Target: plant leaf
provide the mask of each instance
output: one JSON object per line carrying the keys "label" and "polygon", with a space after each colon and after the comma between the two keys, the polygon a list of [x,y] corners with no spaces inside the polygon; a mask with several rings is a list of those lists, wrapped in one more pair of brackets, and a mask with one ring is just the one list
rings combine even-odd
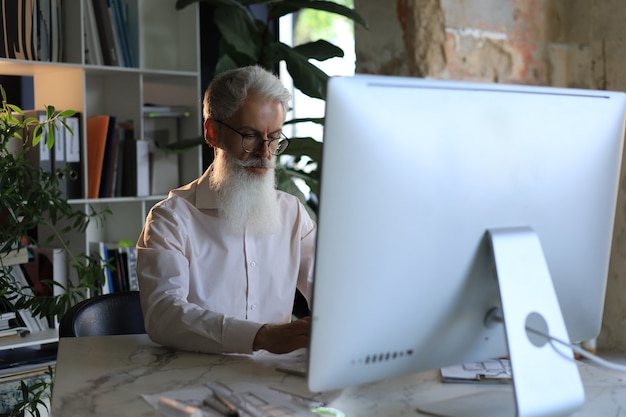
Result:
{"label": "plant leaf", "polygon": [[294,124],[299,123],[312,122],[317,124],[324,125],[324,119],[323,117],[321,118],[299,118],[291,119],[285,122],[284,124]]}
{"label": "plant leaf", "polygon": [[288,155],[299,157],[303,155],[309,156],[311,158],[316,161],[321,160],[323,144],[310,137],[306,137],[302,138],[294,138],[290,139],[289,145],[283,154]]}
{"label": "plant leaf", "polygon": [[261,39],[256,27],[253,19],[248,12],[240,7],[224,6],[219,6],[214,9],[213,19],[224,40],[240,53],[244,54],[255,61],[258,59],[261,43]]}
{"label": "plant leaf", "polygon": [[318,41],[302,44],[294,47],[293,49],[307,58],[312,58],[321,61],[337,57],[344,57],[344,53],[342,49],[331,43],[325,40],[316,40]]}
{"label": "plant leaf", "polygon": [[[239,1],[233,0],[200,0],[204,3],[215,6],[222,5],[242,7]],[[184,8],[194,3],[199,2],[199,0],[181,0],[177,0],[176,3],[175,8],[179,10]]]}
{"label": "plant leaf", "polygon": [[315,0],[283,0],[283,1],[272,3],[270,6],[270,11],[272,18],[278,18],[287,14],[296,12],[302,9],[313,9],[341,15],[359,24],[365,28],[368,28],[368,24],[362,16],[358,14],[355,10],[331,1]]}
{"label": "plant leaf", "polygon": [[216,65],[215,71],[214,74],[216,75],[226,71],[232,69],[238,68],[239,66],[235,60],[229,55],[224,54],[220,56]]}
{"label": "plant leaf", "polygon": [[287,45],[279,42],[269,46],[272,48],[272,54],[276,62],[283,60],[286,62],[287,68],[294,82],[294,86],[310,97],[321,99],[325,99],[325,94],[326,84],[328,80],[329,76],[316,66],[310,63],[304,56],[297,52]]}

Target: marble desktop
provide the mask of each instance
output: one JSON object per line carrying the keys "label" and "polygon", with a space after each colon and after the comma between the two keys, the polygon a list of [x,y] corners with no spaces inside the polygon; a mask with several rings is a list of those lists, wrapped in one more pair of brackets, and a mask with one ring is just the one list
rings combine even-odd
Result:
{"label": "marble desktop", "polygon": [[[286,356],[264,353],[252,355],[213,355],[175,351],[156,345],[145,335],[126,336],[105,336],[61,339],[53,394],[51,416],[59,417],[88,416],[92,417],[159,416],[147,403],[141,395],[200,386],[210,381],[235,382],[252,381],[304,396],[320,399],[351,417],[386,416],[418,416],[416,408],[420,403],[451,398],[484,390],[484,386],[477,384],[441,384],[438,371],[424,372],[394,379],[320,394],[308,392],[305,378],[278,372],[276,366],[300,359],[295,356]],[[603,369],[581,362],[579,366],[586,393],[585,406],[574,416],[617,416],[626,409],[626,374],[617,371]],[[492,384],[491,389],[511,392],[510,384]]]}

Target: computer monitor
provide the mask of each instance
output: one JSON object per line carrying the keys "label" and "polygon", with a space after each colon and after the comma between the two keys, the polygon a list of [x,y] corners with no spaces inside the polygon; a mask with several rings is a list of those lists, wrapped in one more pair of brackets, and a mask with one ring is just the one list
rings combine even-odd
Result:
{"label": "computer monitor", "polygon": [[[605,295],[623,145],[625,102],[624,93],[544,87],[443,81],[392,76],[360,75],[331,78],[328,82],[319,204],[318,234],[307,383],[312,391],[323,391],[510,354],[513,370],[515,407],[519,416],[528,415],[527,409],[579,409],[585,397],[571,350],[527,333],[527,326],[576,343],[599,335]],[[539,377],[530,375],[540,367]]]}

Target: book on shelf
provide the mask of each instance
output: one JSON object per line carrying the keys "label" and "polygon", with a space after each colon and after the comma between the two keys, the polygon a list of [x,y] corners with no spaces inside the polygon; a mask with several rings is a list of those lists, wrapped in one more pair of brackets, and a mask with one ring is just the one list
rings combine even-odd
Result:
{"label": "book on shelf", "polygon": [[113,292],[113,284],[112,282],[113,278],[111,270],[108,265],[110,264],[107,244],[104,242],[97,242],[91,241],[89,245],[90,256],[96,258],[102,268],[102,275],[100,280],[96,284],[97,289],[95,295],[106,294]]}
{"label": "book on shelf", "polygon": [[136,2],[131,6],[127,0],[112,0],[115,8],[116,20],[116,28],[120,34],[122,53],[126,67],[137,67],[138,65],[135,49],[132,44],[132,40],[130,19],[130,15],[134,13],[130,10],[136,7]]}
{"label": "book on shelf", "polygon": [[[60,248],[32,246],[28,248],[29,256],[28,262],[21,264],[20,266],[26,278],[34,292],[38,296],[45,296],[58,295],[67,284],[67,271],[66,255],[64,250]],[[53,285],[52,280],[61,285]]]}
{"label": "book on shelf", "polygon": [[52,134],[54,138],[53,143],[53,151],[54,159],[52,163],[53,169],[56,175],[57,181],[57,185],[63,196],[67,196],[67,185],[65,179],[66,164],[65,157],[65,130],[62,125],[60,120],[56,119],[53,125]]}
{"label": "book on shelf", "polygon": [[[70,127],[71,131],[66,129],[58,118],[53,126],[53,137],[49,137],[48,125],[44,125],[40,142],[35,146],[31,145],[34,138],[35,127],[31,125],[27,130],[28,142],[28,148],[27,157],[34,166],[39,166],[43,171],[56,175],[57,183],[62,196],[70,199],[82,197],[83,177],[81,162],[81,144],[80,113],[69,117],[65,117],[63,121]],[[33,118],[42,123],[47,119],[47,111],[40,109],[24,110],[24,118]],[[49,143],[54,143],[50,149]]]}
{"label": "book on shelf", "polygon": [[104,267],[101,289],[102,294],[139,289],[136,271],[136,249],[133,243],[129,241],[112,242],[96,241],[89,243],[92,255],[97,255],[100,259]]}
{"label": "book on shelf", "polygon": [[[135,2],[130,2],[123,0],[89,0],[91,8],[87,10],[90,23],[95,21],[95,25],[91,29],[91,40],[88,40],[88,45],[94,43],[98,40],[100,44],[99,50],[102,52],[102,61],[105,65],[129,67],[136,67],[137,63],[136,48],[133,44],[133,30],[131,21],[135,14],[133,8],[136,7]],[[92,16],[91,9],[93,9],[93,18]],[[90,47],[91,50],[96,48]]]}
{"label": "book on shelf", "polygon": [[[122,121],[116,121],[115,116],[110,116],[110,121],[107,132],[105,151],[103,158],[102,169],[99,193],[99,198],[116,197],[126,195],[123,191],[126,184],[131,184],[135,182],[137,173],[137,165],[132,163],[136,159],[137,153],[135,149],[126,149],[135,146],[134,129],[132,120]],[[126,158],[130,159],[127,164]]]}
{"label": "book on shelf", "polygon": [[16,248],[12,249],[8,252],[2,253],[0,255],[0,265],[5,266],[20,264],[28,262],[28,252],[27,248],[22,247],[20,248]]}
{"label": "book on shelf", "polygon": [[83,190],[84,178],[81,160],[83,142],[81,136],[81,114],[77,113],[72,116],[66,117],[64,120],[66,124],[71,130],[64,129],[65,147],[65,156],[64,160],[65,170],[63,179],[65,182],[65,196],[69,199],[83,198]]}
{"label": "book on shelf", "polygon": [[[55,146],[49,147],[48,129],[44,125],[40,141],[37,145],[33,145],[35,126],[29,126],[27,134],[28,138],[28,148],[26,156],[33,165],[40,168],[45,172],[53,176],[54,170],[54,157]],[[24,115],[25,119],[34,118],[40,123],[44,122],[47,118],[47,114],[45,110],[30,109],[24,111]]]}
{"label": "book on shelf", "polygon": [[188,106],[176,105],[166,105],[151,103],[145,103],[142,108],[143,116],[147,118],[153,118],[172,117],[176,118],[181,117],[190,117],[190,112]]}
{"label": "book on shelf", "polygon": [[114,115],[98,115],[87,118],[88,150],[88,198],[104,198],[126,196],[144,196],[149,194],[149,145],[147,141],[136,140],[134,136],[134,126],[132,120],[119,121]]}
{"label": "book on shelf", "polygon": [[110,117],[109,115],[96,115],[87,117],[86,123],[87,131],[87,157],[88,167],[87,171],[88,189],[87,198],[98,198],[99,192],[107,138],[107,134]]}
{"label": "book on shelf", "polygon": [[0,314],[0,341],[5,341],[8,339],[18,339],[30,333],[19,314],[14,311],[6,311],[1,313]]}
{"label": "book on shelf", "polygon": [[124,179],[121,191],[123,196],[146,196],[150,194],[150,142],[146,140],[136,140],[128,137],[124,139],[123,146],[124,151],[123,166]]}
{"label": "book on shelf", "polygon": [[0,57],[26,60],[49,61],[57,62],[61,60],[63,39],[63,14],[61,8],[61,0],[12,0],[4,2],[1,17],[2,29],[0,33]]}
{"label": "book on shelf", "polygon": [[[46,297],[62,293],[67,284],[67,267],[65,251],[61,248],[29,246],[23,249],[28,254],[26,261],[21,263],[2,267],[2,275],[11,281],[15,287],[19,288],[21,294],[28,297],[39,296]],[[4,295],[4,299],[10,304],[17,313],[17,327],[24,327],[31,333],[49,329],[53,326],[57,327],[59,323],[51,323],[47,317],[42,317],[33,314],[30,310],[17,308],[17,302],[20,294],[10,292]],[[0,316],[0,330],[4,329],[3,324],[2,316]],[[6,313],[10,316],[10,312],[0,310],[2,313]],[[58,285],[54,285],[52,281],[55,281]]]}
{"label": "book on shelf", "polygon": [[115,165],[119,151],[119,138],[118,131],[116,128],[116,122],[117,120],[115,116],[109,116],[109,120],[106,132],[105,147],[102,164],[101,180],[99,186],[98,197],[103,198],[112,197],[113,180],[115,169]]}
{"label": "book on shelf", "polygon": [[8,330],[19,326],[17,319],[17,313],[13,311],[6,311],[0,313],[0,331]]}
{"label": "book on shelf", "polygon": [[107,244],[107,246],[112,265],[117,273],[118,282],[116,285],[115,291],[129,291],[138,290],[138,281],[136,271],[136,249],[134,243],[130,241],[119,241],[121,242]]}
{"label": "book on shelf", "polygon": [[84,5],[83,10],[84,27],[85,31],[84,35],[85,43],[85,60],[86,64],[99,66],[103,64],[103,55],[100,38],[97,27],[97,23],[94,9],[92,1],[87,1],[82,4]]}
{"label": "book on shelf", "polygon": [[113,27],[113,23],[109,11],[109,0],[90,0],[92,1],[96,22],[96,26],[101,44],[104,65],[119,66],[120,64]]}
{"label": "book on shelf", "polygon": [[[35,296],[34,292],[19,265],[3,266],[3,273],[10,279],[11,279],[16,287],[20,288],[22,293],[27,296]],[[49,324],[46,318],[37,316],[27,309],[17,309],[17,312],[24,324],[30,333],[34,333],[49,329]],[[5,294],[5,298],[15,307],[19,294]]]}
{"label": "book on shelf", "polygon": [[112,196],[119,197],[123,195],[123,191],[124,184],[132,179],[134,174],[133,172],[126,172],[125,167],[125,160],[128,156],[125,151],[126,143],[128,141],[135,141],[134,134],[134,126],[132,120],[128,120],[119,122],[116,127],[118,144],[118,151],[114,162],[113,177],[111,181],[112,185],[111,192]]}

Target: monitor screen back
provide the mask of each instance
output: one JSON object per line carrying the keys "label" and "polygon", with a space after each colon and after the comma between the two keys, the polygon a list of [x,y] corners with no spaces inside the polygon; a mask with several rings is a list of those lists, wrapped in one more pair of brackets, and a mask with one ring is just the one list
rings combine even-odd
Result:
{"label": "monitor screen back", "polygon": [[403,374],[507,354],[503,326],[484,326],[485,313],[501,302],[485,233],[488,228],[530,226],[539,237],[572,342],[593,338],[600,332],[616,203],[624,130],[624,94],[581,90],[452,82],[385,76],[359,75],[330,78],[327,95],[309,367],[309,385],[312,390],[325,390],[379,380]]}

